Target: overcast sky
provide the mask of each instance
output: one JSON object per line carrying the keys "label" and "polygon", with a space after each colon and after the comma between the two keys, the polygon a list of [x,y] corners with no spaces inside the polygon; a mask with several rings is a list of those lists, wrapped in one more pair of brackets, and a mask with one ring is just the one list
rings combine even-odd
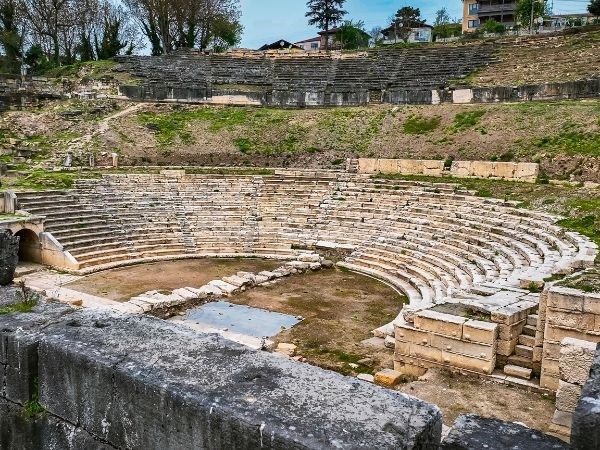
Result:
{"label": "overcast sky", "polygon": [[[257,48],[266,43],[271,43],[280,39],[286,39],[292,42],[314,37],[318,30],[307,25],[305,0],[241,0],[242,10],[242,23],[245,29],[241,46],[247,48]],[[412,0],[408,1],[400,0],[347,0],[345,8],[348,12],[347,19],[364,20],[367,31],[376,26],[387,26],[389,17],[402,7],[408,5],[420,8],[422,15],[429,23],[433,22],[437,10],[444,6],[448,9],[450,16],[460,18],[462,14],[462,0]],[[589,0],[554,0],[554,12],[558,14],[580,12],[585,12]]]}

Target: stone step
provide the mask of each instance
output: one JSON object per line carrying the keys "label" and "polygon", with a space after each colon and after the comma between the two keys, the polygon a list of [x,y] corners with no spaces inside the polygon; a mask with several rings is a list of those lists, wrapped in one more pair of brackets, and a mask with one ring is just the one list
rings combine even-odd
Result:
{"label": "stone step", "polygon": [[534,365],[532,360],[533,359],[513,354],[506,359],[508,365],[515,365],[532,369],[533,371]]}
{"label": "stone step", "polygon": [[534,337],[536,333],[536,327],[529,325],[525,325],[523,328],[522,334]]}
{"label": "stone step", "polygon": [[531,379],[532,373],[532,369],[520,366],[509,364],[504,366],[503,372],[507,375],[524,379],[528,380]]}
{"label": "stone step", "polygon": [[527,318],[527,324],[528,326],[537,327],[538,323],[538,315],[536,314],[529,314]]}
{"label": "stone step", "polygon": [[529,346],[519,344],[515,346],[515,355],[526,358],[531,359],[533,358],[533,348]]}
{"label": "stone step", "polygon": [[518,343],[525,346],[532,347],[532,349],[535,345],[535,338],[532,336],[521,334],[518,339],[519,339]]}

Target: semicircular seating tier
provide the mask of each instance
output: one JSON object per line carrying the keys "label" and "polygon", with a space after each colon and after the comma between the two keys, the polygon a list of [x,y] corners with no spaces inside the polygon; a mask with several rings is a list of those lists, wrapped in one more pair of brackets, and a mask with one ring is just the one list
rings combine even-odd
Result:
{"label": "semicircular seating tier", "polygon": [[19,206],[32,214],[45,216],[45,229],[77,263],[76,269],[84,273],[138,262],[219,255],[267,256],[277,258],[293,258],[301,248],[342,248],[348,255],[339,265],[378,278],[405,294],[413,305],[427,305],[446,301],[483,289],[487,290],[523,287],[556,273],[564,273],[593,263],[597,247],[586,238],[557,226],[555,216],[518,208],[501,200],[478,197],[451,184],[380,180],[359,175],[324,172],[315,173],[283,171],[268,176],[202,175],[180,173],[105,175],[100,179],[78,180],[70,191],[18,193]]}

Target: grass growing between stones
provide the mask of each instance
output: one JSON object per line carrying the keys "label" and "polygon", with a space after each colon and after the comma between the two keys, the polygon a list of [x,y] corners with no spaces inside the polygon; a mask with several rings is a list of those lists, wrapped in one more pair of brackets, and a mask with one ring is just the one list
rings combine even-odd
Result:
{"label": "grass growing between stones", "polygon": [[587,293],[600,293],[600,267],[597,266],[573,277],[570,277],[561,282],[557,283],[561,286],[577,289]]}
{"label": "grass growing between stones", "polygon": [[44,413],[46,411],[44,407],[39,403],[39,382],[36,377],[33,381],[32,398],[25,403],[23,413],[25,417],[30,419],[34,418],[39,415]]}
{"label": "grass growing between stones", "polygon": [[409,180],[436,183],[454,183],[467,189],[474,191],[476,195],[483,197],[492,197],[512,201],[520,201],[520,206],[550,213],[563,217],[557,223],[565,228],[580,233],[600,245],[600,189],[585,189],[579,185],[537,184],[496,180],[445,177],[407,176],[392,174],[380,174],[373,177],[382,180]]}

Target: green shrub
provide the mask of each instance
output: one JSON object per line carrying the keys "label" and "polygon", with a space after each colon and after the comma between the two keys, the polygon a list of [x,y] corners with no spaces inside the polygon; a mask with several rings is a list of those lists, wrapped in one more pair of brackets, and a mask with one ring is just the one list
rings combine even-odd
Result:
{"label": "green shrub", "polygon": [[431,132],[438,128],[441,122],[441,118],[438,116],[430,118],[425,117],[421,116],[417,116],[411,115],[405,121],[403,125],[403,129],[406,134],[426,134]]}
{"label": "green shrub", "polygon": [[452,128],[451,126],[452,131],[462,131],[473,127],[479,124],[481,118],[485,115],[486,111],[484,110],[475,110],[477,111],[472,111],[460,113],[456,114]]}

